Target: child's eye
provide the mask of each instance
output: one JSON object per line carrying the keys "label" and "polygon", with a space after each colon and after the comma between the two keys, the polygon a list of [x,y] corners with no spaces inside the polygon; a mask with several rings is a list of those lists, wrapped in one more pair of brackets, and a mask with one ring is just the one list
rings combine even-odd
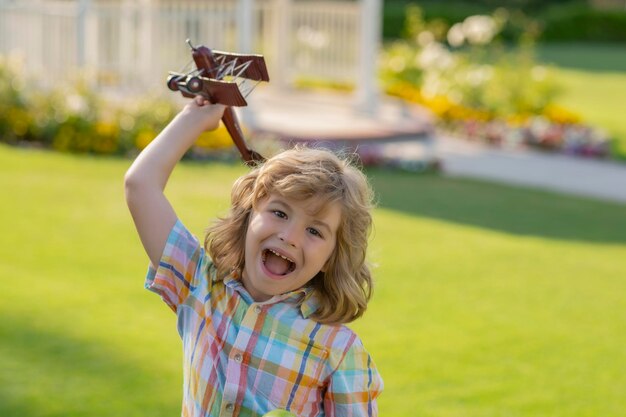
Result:
{"label": "child's eye", "polygon": [[273,210],[274,215],[275,215],[280,218],[286,218],[287,216],[283,211],[277,210]]}
{"label": "child's eye", "polygon": [[307,228],[308,232],[313,235],[319,237],[323,237],[319,231],[317,229],[313,228]]}

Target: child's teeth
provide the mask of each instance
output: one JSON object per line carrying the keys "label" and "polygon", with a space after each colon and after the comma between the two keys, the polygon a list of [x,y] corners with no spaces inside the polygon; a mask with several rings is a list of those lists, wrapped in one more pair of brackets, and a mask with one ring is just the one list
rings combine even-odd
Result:
{"label": "child's teeth", "polygon": [[293,262],[292,260],[274,251],[270,249],[271,252],[275,254],[275,255],[280,257],[288,261]]}

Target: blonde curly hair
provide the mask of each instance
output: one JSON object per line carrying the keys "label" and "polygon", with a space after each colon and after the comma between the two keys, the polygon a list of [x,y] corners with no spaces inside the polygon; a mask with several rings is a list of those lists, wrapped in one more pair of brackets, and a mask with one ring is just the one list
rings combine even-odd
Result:
{"label": "blonde curly hair", "polygon": [[256,167],[235,182],[231,194],[231,207],[229,213],[209,227],[205,239],[205,248],[216,266],[218,276],[223,277],[235,270],[243,271],[245,241],[250,214],[256,203],[273,193],[303,201],[313,197],[320,202],[320,209],[333,202],[338,202],[341,207],[341,220],[337,232],[335,248],[326,265],[325,272],[320,272],[308,283],[314,289],[306,297],[315,296],[320,306],[311,317],[321,323],[337,324],[350,322],[363,315],[372,294],[372,277],[366,258],[367,245],[372,224],[371,210],[373,206],[373,193],[367,179],[351,158],[342,158],[327,150],[299,146],[282,152]]}

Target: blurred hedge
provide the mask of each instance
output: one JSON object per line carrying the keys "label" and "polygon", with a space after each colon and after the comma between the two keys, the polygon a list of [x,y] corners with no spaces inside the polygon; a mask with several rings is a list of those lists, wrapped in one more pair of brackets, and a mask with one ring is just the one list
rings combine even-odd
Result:
{"label": "blurred hedge", "polygon": [[565,7],[549,9],[538,19],[542,27],[542,33],[540,39],[544,41],[583,41],[606,42],[626,42],[626,11],[612,11],[591,9],[585,6],[574,5]]}
{"label": "blurred hedge", "polygon": [[409,5],[418,5],[422,11],[425,20],[430,21],[437,20],[448,26],[461,21],[470,15],[483,14],[489,14],[494,8],[477,2],[455,1],[428,2],[404,0],[385,0],[383,14],[383,38],[390,39],[402,38],[406,36],[405,30],[406,10]]}
{"label": "blurred hedge", "polygon": [[[383,25],[383,38],[388,39],[404,38],[404,23],[406,15],[406,7],[411,4],[416,4],[422,9],[425,20],[449,27],[455,23],[462,21],[469,16],[479,14],[490,14],[498,8],[505,7],[515,16],[520,27],[533,20],[542,30],[538,41],[559,41],[622,42],[626,41],[626,10],[597,10],[588,6],[586,2],[578,0],[535,1],[527,0],[498,0],[463,1],[457,0],[441,1],[386,0],[384,4]],[[505,31],[500,35],[504,40],[515,41],[523,29]]]}

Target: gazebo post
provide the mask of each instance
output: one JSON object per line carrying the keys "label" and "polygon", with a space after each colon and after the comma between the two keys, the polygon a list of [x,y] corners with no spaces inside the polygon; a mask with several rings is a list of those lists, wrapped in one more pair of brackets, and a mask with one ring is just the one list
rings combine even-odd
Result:
{"label": "gazebo post", "polygon": [[238,20],[237,24],[238,30],[238,52],[243,53],[252,53],[253,45],[253,39],[255,34],[254,15],[254,0],[238,0],[238,11],[237,16]]}
{"label": "gazebo post", "polygon": [[361,0],[360,39],[357,89],[355,97],[357,110],[370,115],[376,114],[379,105],[380,93],[377,83],[377,61],[382,40],[381,33],[382,0]]}
{"label": "gazebo post", "polygon": [[[237,25],[238,37],[237,39],[238,53],[253,53],[253,42],[256,32],[254,10],[254,0],[238,0]],[[254,123],[254,115],[252,110],[247,107],[237,109],[236,113],[244,124],[250,125]]]}

